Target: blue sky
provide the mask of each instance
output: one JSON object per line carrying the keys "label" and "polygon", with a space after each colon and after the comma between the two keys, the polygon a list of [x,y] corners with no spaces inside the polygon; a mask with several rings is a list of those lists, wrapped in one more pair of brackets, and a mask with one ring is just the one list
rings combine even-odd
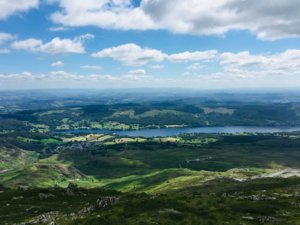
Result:
{"label": "blue sky", "polygon": [[254,4],[251,0],[199,0],[144,0],[140,1],[120,0],[15,0],[2,0],[0,7],[0,89],[64,88],[98,88],[169,87],[209,89],[254,88],[284,88],[300,86],[300,21],[298,17],[300,10],[300,2],[295,0],[262,0]]}

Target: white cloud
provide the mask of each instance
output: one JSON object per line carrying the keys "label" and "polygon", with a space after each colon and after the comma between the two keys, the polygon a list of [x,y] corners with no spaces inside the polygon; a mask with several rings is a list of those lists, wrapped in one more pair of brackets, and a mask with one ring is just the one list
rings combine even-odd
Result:
{"label": "white cloud", "polygon": [[143,69],[138,69],[136,70],[131,70],[127,73],[129,74],[136,75],[145,75],[146,73],[147,72]]}
{"label": "white cloud", "polygon": [[171,61],[181,63],[181,62],[198,61],[204,61],[211,60],[217,57],[218,56],[218,52],[215,50],[210,50],[208,51],[202,51],[190,52],[188,51],[176,54],[169,55],[168,58]]}
{"label": "white cloud", "polygon": [[7,33],[0,32],[0,45],[1,45],[8,41],[15,39],[15,36],[11,34]]}
{"label": "white cloud", "polygon": [[54,27],[50,27],[49,30],[53,32],[65,31],[69,30],[69,28],[61,26],[52,26]]}
{"label": "white cloud", "polygon": [[272,75],[280,75],[278,74],[287,75],[291,75],[295,74],[300,75],[300,50],[295,49],[291,49],[281,53],[275,54],[263,54],[253,55],[248,52],[232,53],[229,52],[221,54],[220,59],[220,64],[224,66],[227,69],[235,69],[247,71],[252,73],[263,74],[261,73]]}
{"label": "white cloud", "polygon": [[89,39],[94,37],[94,36],[90,34],[86,34],[75,38],[73,39],[62,39],[58,37],[54,38],[50,42],[44,43],[40,40],[31,38],[32,39],[29,39],[18,41],[13,42],[11,46],[13,49],[20,50],[24,50],[32,52],[38,52],[50,54],[54,54],[75,53],[85,53],[84,45],[84,40]]}
{"label": "white cloud", "polygon": [[28,11],[28,10],[33,8],[37,8],[39,4],[39,0],[1,0],[0,3],[0,20],[3,20],[12,15],[17,13],[22,12]]}
{"label": "white cloud", "polygon": [[68,26],[84,26],[91,25],[109,29],[123,29],[121,30],[134,29],[145,30],[151,28],[155,26],[152,20],[143,12],[141,8],[134,8],[132,5],[130,0],[84,0],[84,4],[82,0],[58,0],[61,10],[56,12],[52,14],[51,18],[54,22]]}
{"label": "white cloud", "polygon": [[3,49],[2,45],[7,44],[7,42],[11,41],[15,39],[15,36],[11,34],[7,33],[0,32],[0,54],[5,54],[10,53],[10,49],[9,49],[5,47]]}
{"label": "white cloud", "polygon": [[141,0],[140,6],[134,6],[131,0],[87,0],[83,2],[82,0],[57,0],[61,9],[50,16],[54,22],[66,26],[87,26],[92,25],[107,29],[136,30],[163,29],[176,33],[200,35],[222,35],[231,30],[247,30],[253,33],[260,39],[273,40],[284,38],[300,36],[300,0],[261,0],[253,3],[253,0],[184,0]]}
{"label": "white cloud", "polygon": [[247,51],[243,52],[236,53],[226,52],[222,54],[221,55],[221,64],[225,65],[240,66],[246,66],[264,64],[267,60],[268,62],[268,58],[266,56],[262,55],[252,55]]}
{"label": "white cloud", "polygon": [[143,82],[152,80],[153,78],[152,76],[148,75],[144,74],[146,75],[130,74],[126,74],[121,77],[123,79],[121,80],[128,81]]}
{"label": "white cloud", "polygon": [[120,62],[128,66],[141,66],[146,64],[150,62],[162,62],[165,57],[165,55],[159,50],[152,49],[148,48],[142,48],[139,46],[135,44],[129,43],[131,44],[120,45],[120,46],[104,49],[96,53],[93,53],[92,56],[95,57],[103,58],[108,57]]}
{"label": "white cloud", "polygon": [[143,69],[135,69],[137,70],[132,70],[128,71],[128,73],[120,77],[123,79],[131,81],[141,81],[139,82],[144,81],[148,81],[153,79],[153,77],[147,74],[145,70]]}
{"label": "white cloud", "polygon": [[40,40],[31,38],[25,40],[13,42],[11,47],[14,49],[24,50],[31,51],[40,51],[41,47],[43,44],[44,43]]}
{"label": "white cloud", "polygon": [[[80,86],[81,83],[94,88],[96,84],[106,87],[118,86],[119,87],[177,87],[183,87],[187,85],[191,87],[204,86],[221,87],[225,88],[232,87],[254,87],[258,86],[275,87],[282,85],[286,87],[300,87],[300,49],[290,49],[283,52],[275,53],[266,53],[254,54],[248,51],[240,52],[229,52],[219,53],[214,50],[190,52],[186,52],[169,55],[155,49],[143,48],[134,44],[127,44],[103,50],[95,54],[99,57],[110,57],[126,65],[142,66],[128,71],[127,73],[115,75],[105,74],[99,74],[95,72],[91,74],[83,74],[70,73],[63,71],[54,71],[43,74],[32,74],[28,72],[17,74],[0,74],[0,86],[6,88],[4,81],[13,85],[14,81],[18,81],[20,85],[26,81],[38,82],[47,84],[51,81],[54,87],[56,85],[72,87],[71,84]],[[145,63],[161,61],[165,59],[175,62],[196,62],[177,66],[182,66],[182,69],[186,68],[185,72],[177,74],[173,74],[174,78],[158,77],[149,75],[142,67]],[[19,48],[25,48],[29,51],[34,51],[44,44],[41,40],[30,39],[23,43],[19,43]],[[82,69],[95,70],[101,69],[95,65],[86,65],[81,67]],[[91,35],[86,35],[72,39],[81,42],[86,39],[94,37]],[[204,65],[207,69],[203,70],[198,70]],[[60,61],[52,63],[60,65]],[[146,68],[152,68],[151,64]]]}
{"label": "white cloud", "polygon": [[87,33],[83,35],[81,35],[75,38],[75,40],[83,42],[81,41],[83,41],[95,38],[95,36],[93,34]]}
{"label": "white cloud", "polygon": [[118,77],[107,74],[103,75],[104,74],[91,74],[93,75],[89,75],[88,78],[91,80],[96,80],[94,81],[101,80],[109,80],[113,81],[114,80],[118,80]]}
{"label": "white cloud", "polygon": [[[272,54],[252,54],[248,51],[235,53],[231,52],[220,53],[214,62],[213,68],[215,68],[216,72],[207,72],[202,71],[201,74],[194,69],[202,66],[198,63],[196,63],[188,66],[186,71],[181,75],[184,77],[198,77],[199,79],[212,80],[220,82],[223,82],[224,86],[229,85],[228,81],[235,81],[246,80],[255,84],[259,85],[258,82],[264,82],[268,87],[270,82],[271,83],[278,86],[282,81],[287,83],[294,78],[298,83],[298,76],[300,79],[300,50],[296,49],[291,49],[280,53]],[[243,85],[247,87],[247,84]]]}
{"label": "white cloud", "polygon": [[[126,44],[110,48],[107,48],[100,51],[92,54],[93,57],[104,58],[111,58],[116,61],[120,62],[125,65],[130,66],[141,66],[147,64],[151,62],[160,62],[167,58],[170,62],[183,63],[193,61],[202,61],[207,62],[216,59],[219,55],[218,51],[214,50],[202,51],[189,52],[189,51],[168,55],[169,54],[164,53],[160,50],[148,48],[144,48],[132,43],[128,43],[130,44]],[[149,68],[156,69],[162,69],[165,67],[162,65],[153,65]]]}
{"label": "white cloud", "polygon": [[100,70],[103,68],[101,66],[93,65],[83,65],[85,66],[81,66],[80,68],[86,70]]}
{"label": "white cloud", "polygon": [[187,70],[198,70],[204,67],[205,66],[199,63],[194,63],[186,67]]}
{"label": "white cloud", "polygon": [[64,65],[65,64],[61,61],[58,61],[54,62],[50,65],[53,67],[63,67]]}
{"label": "white cloud", "polygon": [[79,80],[84,79],[84,76],[71,73],[70,73],[63,71],[51,71],[47,77],[47,79],[58,80]]}
{"label": "white cloud", "polygon": [[19,73],[5,74],[1,74],[0,72],[0,79],[3,80],[27,80],[34,79],[34,75],[29,72],[21,72],[23,73]]}
{"label": "white cloud", "polygon": [[[126,74],[120,75],[101,74],[95,73],[84,75],[59,70],[41,74],[35,74],[28,72],[9,74],[0,74],[0,89],[18,88],[22,89],[27,88],[80,88],[84,87],[89,88],[99,88],[150,87],[187,87],[211,89],[222,88],[239,88],[292,87],[300,87],[299,58],[299,50],[290,50],[288,51],[271,55],[259,55],[259,57],[265,56],[268,60],[263,64],[268,66],[264,69],[252,68],[252,63],[249,67],[237,60],[230,60],[230,64],[223,61],[222,68],[218,71],[205,74],[199,74],[189,71],[182,74],[182,76],[171,78],[162,77],[158,78],[148,75],[140,69],[130,71]],[[284,68],[278,68],[272,69],[271,65],[277,62],[283,63]],[[293,58],[293,63],[287,64],[290,58]],[[249,53],[249,56],[254,57],[256,56]],[[234,58],[237,53],[232,53]],[[286,69],[290,66],[290,69]]]}
{"label": "white cloud", "polygon": [[254,4],[252,0],[204,0],[200,1],[196,0],[188,0],[184,1],[178,0],[143,0],[142,5],[143,11],[153,19],[157,23],[164,28],[176,33],[184,33],[200,35],[221,35],[231,30],[247,30],[256,34],[258,38],[272,40],[296,36],[300,36],[300,22],[299,18],[300,8],[300,2],[297,0],[287,0],[283,1],[277,0],[262,0],[258,1]]}
{"label": "white cloud", "polygon": [[6,81],[10,80],[15,82],[16,81],[21,81],[25,82],[29,81],[42,82],[47,84],[49,82],[57,82],[60,84],[64,84],[61,82],[65,82],[66,87],[68,83],[74,81],[87,82],[91,85],[94,81],[116,81],[119,83],[130,81],[137,81],[148,80],[152,78],[151,76],[144,74],[127,74],[119,76],[115,76],[108,74],[94,74],[84,75],[73,73],[66,72],[66,71],[59,70],[57,71],[52,71],[48,73],[42,74],[33,74],[29,72],[18,73],[8,74],[0,74],[0,81]]}

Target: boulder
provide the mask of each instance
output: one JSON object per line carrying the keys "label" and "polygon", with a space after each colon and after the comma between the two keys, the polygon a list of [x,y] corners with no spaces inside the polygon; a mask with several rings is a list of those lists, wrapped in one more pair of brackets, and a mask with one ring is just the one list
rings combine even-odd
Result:
{"label": "boulder", "polygon": [[110,207],[118,203],[119,201],[119,197],[113,196],[109,197],[102,197],[98,199],[97,198],[96,207],[100,209]]}

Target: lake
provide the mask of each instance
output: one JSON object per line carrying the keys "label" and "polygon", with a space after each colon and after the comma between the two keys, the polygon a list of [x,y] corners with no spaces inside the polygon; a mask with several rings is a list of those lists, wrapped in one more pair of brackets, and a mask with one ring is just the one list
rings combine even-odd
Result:
{"label": "lake", "polygon": [[174,128],[152,129],[131,130],[129,131],[114,131],[101,129],[99,130],[79,130],[63,131],[63,133],[82,134],[113,134],[125,136],[136,137],[162,137],[175,136],[182,133],[197,133],[212,134],[217,133],[215,134],[226,133],[230,134],[245,133],[268,133],[289,132],[300,131],[300,127],[259,127],[237,126],[231,126],[229,127],[208,127],[186,128]]}

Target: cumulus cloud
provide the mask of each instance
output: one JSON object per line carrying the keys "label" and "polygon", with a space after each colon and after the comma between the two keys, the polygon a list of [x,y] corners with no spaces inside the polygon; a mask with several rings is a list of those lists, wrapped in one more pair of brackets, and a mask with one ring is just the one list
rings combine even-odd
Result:
{"label": "cumulus cloud", "polygon": [[152,20],[144,13],[142,9],[138,7],[134,8],[130,0],[87,0],[83,2],[82,0],[58,0],[61,10],[56,12],[52,14],[51,18],[54,22],[62,24],[66,26],[81,26],[92,25],[97,26],[102,28],[113,29],[124,29],[122,30],[133,29],[146,30],[155,26]]}
{"label": "cumulus cloud", "polygon": [[[130,44],[126,44],[110,48],[107,48],[100,51],[92,54],[93,57],[104,58],[111,58],[116,61],[120,62],[125,65],[130,66],[141,66],[151,62],[160,62],[167,58],[170,62],[180,63],[184,63],[192,61],[202,61],[207,62],[213,60],[217,58],[219,53],[215,50],[201,51],[189,52],[189,51],[173,54],[167,55],[169,54],[164,53],[160,50],[148,48],[144,48],[132,43],[128,43]],[[156,69],[162,69],[165,67],[162,65],[153,65],[149,68]]]}
{"label": "cumulus cloud", "polygon": [[194,63],[186,67],[187,70],[198,70],[204,67],[205,66],[199,63]]}
{"label": "cumulus cloud", "polygon": [[136,75],[145,75],[146,73],[147,72],[143,69],[138,69],[136,70],[131,70],[127,73],[129,74]]}
{"label": "cumulus cloud", "polygon": [[13,80],[17,79],[22,80],[26,80],[33,79],[34,77],[34,75],[32,73],[28,72],[21,72],[23,73],[18,73],[4,74],[0,73],[0,79],[3,80]]}
{"label": "cumulus cloud", "polygon": [[146,64],[150,62],[161,62],[165,57],[165,55],[159,50],[152,49],[148,48],[142,48],[139,46],[135,44],[130,43],[128,44],[122,45],[115,47],[104,49],[98,52],[92,54],[93,57],[104,58],[108,57],[120,62],[128,66],[141,66]]}
{"label": "cumulus cloud", "polygon": [[58,61],[54,62],[50,65],[53,67],[63,67],[64,65],[65,64],[61,61]]}
{"label": "cumulus cloud", "polygon": [[93,74],[83,75],[74,73],[70,73],[62,70],[57,70],[59,71],[52,71],[48,73],[37,74],[33,74],[29,72],[16,73],[6,74],[1,74],[0,72],[0,81],[25,81],[23,82],[30,81],[39,81],[46,82],[44,81],[59,82],[60,82],[61,85],[61,81],[69,82],[73,81],[88,82],[91,84],[96,81],[118,81],[122,82],[131,81],[140,81],[148,79],[151,79],[151,76],[144,74],[140,74],[130,73],[123,75],[118,76],[114,76],[109,74]]}
{"label": "cumulus cloud", "polygon": [[48,79],[61,80],[80,80],[84,78],[84,76],[76,74],[70,73],[63,71],[51,71],[47,77]]}
{"label": "cumulus cloud", "polygon": [[247,71],[253,73],[261,74],[263,73],[271,75],[291,75],[295,74],[300,75],[300,50],[295,49],[291,49],[285,51],[281,53],[273,54],[252,54],[248,52],[233,53],[229,52],[221,54],[220,59],[220,64],[224,66],[226,69]]}
{"label": "cumulus cloud", "polygon": [[90,34],[87,34],[80,36],[73,39],[62,39],[58,37],[57,37],[53,39],[49,42],[45,43],[41,40],[31,38],[29,39],[18,41],[13,42],[11,46],[14,49],[19,50],[23,50],[31,52],[37,52],[51,54],[77,53],[85,53],[84,42],[87,39],[93,38],[94,36]]}
{"label": "cumulus cloud", "polygon": [[69,28],[61,26],[52,26],[54,27],[50,27],[49,30],[53,32],[65,31],[69,30]]}
{"label": "cumulus cloud", "polygon": [[[84,75],[75,73],[71,73],[60,70],[42,74],[34,74],[29,72],[6,74],[0,73],[0,86],[2,89],[13,88],[26,88],[47,87],[62,88],[67,87],[72,88],[85,87],[100,88],[98,87],[111,88],[116,87],[120,88],[129,87],[182,87],[186,86],[191,87],[221,88],[270,87],[300,87],[300,50],[289,50],[276,54],[263,54],[257,55],[249,53],[222,53],[218,61],[220,67],[216,72],[202,71],[200,74],[195,71],[187,71],[183,73],[179,77],[174,74],[174,78],[158,77],[149,76],[143,69],[130,70],[126,74],[116,75],[95,73]],[[257,63],[256,56],[259,60],[262,56],[264,59],[261,63]]]}
{"label": "cumulus cloud", "polygon": [[[248,51],[235,53],[229,52],[219,53],[218,56],[213,63],[213,68],[215,68],[217,72],[212,72],[211,70],[198,72],[197,69],[202,68],[203,65],[199,63],[192,64],[186,67],[186,71],[182,73],[182,77],[197,78],[204,80],[223,82],[224,86],[228,86],[230,81],[234,82],[243,80],[248,82],[252,82],[255,87],[255,80],[257,86],[259,82],[265,82],[266,87],[270,84],[277,86],[284,82],[286,84],[294,78],[294,81],[299,83],[300,71],[300,50],[296,49],[291,49],[280,53],[272,54],[267,53],[265,54],[252,54]],[[210,66],[209,64],[205,64],[206,68]],[[243,84],[243,86],[247,86],[247,84]],[[292,83],[288,84],[291,86]]]}
{"label": "cumulus cloud", "polygon": [[80,68],[86,70],[100,70],[103,68],[101,66],[93,65],[83,65],[85,66],[81,66]]}
{"label": "cumulus cloud", "polygon": [[204,61],[214,59],[218,54],[219,53],[215,50],[211,50],[207,51],[202,51],[190,52],[188,51],[176,54],[169,55],[168,58],[171,61],[176,62],[180,62],[199,61]]}
{"label": "cumulus cloud", "polygon": [[153,77],[149,75],[145,75],[129,74],[125,74],[127,75],[123,75],[122,78],[128,81],[128,80],[131,81],[144,81],[142,82],[149,80],[153,79],[151,78]]}
{"label": "cumulus cloud", "polygon": [[2,45],[6,44],[8,42],[13,40],[14,38],[15,40],[15,36],[11,34],[7,33],[0,32],[0,54],[6,54],[10,52],[10,50],[6,48],[2,48]]}
{"label": "cumulus cloud", "polygon": [[109,74],[103,74],[105,75],[101,74],[92,74],[87,77],[91,80],[97,81],[98,80],[108,80],[112,81],[117,80],[119,79],[115,76],[113,76]]}
{"label": "cumulus cloud", "polygon": [[3,20],[16,13],[28,11],[28,10],[33,8],[37,8],[39,4],[39,0],[15,0],[11,1],[7,0],[2,0],[0,3],[0,20]]}
{"label": "cumulus cloud", "polygon": [[134,5],[132,0],[87,0],[83,2],[82,0],[57,0],[60,10],[51,15],[51,19],[56,23],[66,26],[87,26],[92,25],[107,29],[137,30],[164,29],[176,33],[180,33],[198,35],[222,35],[231,30],[247,30],[253,33],[260,39],[271,40],[300,36],[300,2],[297,0],[261,0],[254,3],[252,0],[190,0],[142,0],[138,6]]}
{"label": "cumulus cloud", "polygon": [[11,34],[7,33],[0,32],[0,45],[1,45],[8,41],[15,39],[15,36]]}
{"label": "cumulus cloud", "polygon": [[143,69],[135,69],[137,70],[132,70],[128,71],[128,73],[124,75],[121,76],[122,79],[129,81],[136,81],[134,82],[141,81],[148,81],[153,79],[153,77],[147,74],[147,72]]}

